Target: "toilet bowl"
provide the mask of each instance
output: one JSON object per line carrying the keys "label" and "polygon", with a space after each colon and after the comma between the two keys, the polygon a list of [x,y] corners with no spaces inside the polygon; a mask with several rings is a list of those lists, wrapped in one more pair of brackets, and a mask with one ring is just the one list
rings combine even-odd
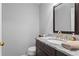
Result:
{"label": "toilet bowl", "polygon": [[29,47],[27,51],[27,54],[21,55],[24,56],[35,56],[36,54],[36,46],[31,46],[33,47]]}
{"label": "toilet bowl", "polygon": [[30,47],[29,46],[27,53],[28,56],[35,56],[36,54],[36,47],[34,46]]}

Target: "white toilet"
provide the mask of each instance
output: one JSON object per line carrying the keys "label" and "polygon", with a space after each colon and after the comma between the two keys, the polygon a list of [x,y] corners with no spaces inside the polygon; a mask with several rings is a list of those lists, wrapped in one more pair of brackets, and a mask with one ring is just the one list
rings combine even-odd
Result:
{"label": "white toilet", "polygon": [[36,47],[34,46],[30,47],[29,46],[27,53],[28,56],[35,56],[36,54]]}
{"label": "white toilet", "polygon": [[36,54],[36,46],[31,46],[33,47],[29,47],[27,51],[27,54],[21,56],[35,56]]}

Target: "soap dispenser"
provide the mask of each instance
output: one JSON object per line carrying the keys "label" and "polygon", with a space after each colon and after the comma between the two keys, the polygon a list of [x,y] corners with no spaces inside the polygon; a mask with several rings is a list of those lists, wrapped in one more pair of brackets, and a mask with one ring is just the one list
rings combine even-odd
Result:
{"label": "soap dispenser", "polygon": [[76,37],[74,32],[72,35],[73,41],[76,41]]}
{"label": "soap dispenser", "polygon": [[72,41],[76,41],[76,37],[74,33],[72,33],[70,41],[71,40]]}

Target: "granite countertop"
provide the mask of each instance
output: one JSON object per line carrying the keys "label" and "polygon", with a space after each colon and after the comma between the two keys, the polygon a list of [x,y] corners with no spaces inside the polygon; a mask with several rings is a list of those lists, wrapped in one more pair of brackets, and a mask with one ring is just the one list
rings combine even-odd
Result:
{"label": "granite countertop", "polygon": [[38,37],[35,39],[39,40],[44,43],[57,50],[69,56],[79,56],[79,50],[73,51],[67,49],[63,47],[61,46],[63,45],[59,45],[51,43],[48,41],[47,40],[47,39],[42,38],[44,37]]}

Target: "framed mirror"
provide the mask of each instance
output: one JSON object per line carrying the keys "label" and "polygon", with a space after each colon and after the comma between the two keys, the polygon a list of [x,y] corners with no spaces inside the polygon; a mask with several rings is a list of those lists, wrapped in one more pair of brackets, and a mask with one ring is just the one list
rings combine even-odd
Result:
{"label": "framed mirror", "polygon": [[75,4],[73,3],[61,3],[56,5],[55,5],[53,9],[53,29],[54,33],[58,33],[56,32],[61,31],[63,33],[71,33],[75,32]]}

